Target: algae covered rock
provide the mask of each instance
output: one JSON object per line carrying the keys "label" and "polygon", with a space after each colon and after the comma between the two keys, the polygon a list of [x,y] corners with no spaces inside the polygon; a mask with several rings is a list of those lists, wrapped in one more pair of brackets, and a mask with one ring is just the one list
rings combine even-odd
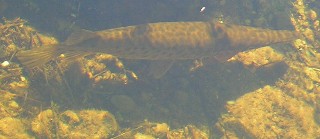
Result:
{"label": "algae covered rock", "polygon": [[11,117],[19,115],[21,112],[21,108],[17,102],[15,101],[16,95],[7,91],[1,90],[0,91],[0,100],[1,98],[0,105],[1,106],[0,113],[0,117]]}
{"label": "algae covered rock", "polygon": [[314,112],[314,108],[303,101],[293,97],[287,94],[278,88],[269,86],[264,87],[253,92],[247,94],[238,99],[234,104],[227,105],[228,114],[222,116],[219,121],[216,125],[221,132],[223,137],[248,138],[319,138],[320,129],[319,125],[315,121]]}
{"label": "algae covered rock", "polygon": [[26,139],[33,138],[26,132],[27,130],[26,125],[24,124],[22,119],[19,119],[10,117],[6,117],[1,119],[0,120],[0,138],[9,138]]}
{"label": "algae covered rock", "polygon": [[38,135],[39,137],[54,138],[60,137],[65,138],[107,138],[111,136],[114,132],[118,130],[118,125],[113,115],[107,111],[93,110],[83,110],[79,112],[68,111],[58,114],[50,109],[41,112],[32,122],[32,131]]}
{"label": "algae covered rock", "polygon": [[237,55],[230,59],[230,61],[238,61],[242,62],[245,66],[256,68],[259,68],[263,66],[273,64],[271,63],[276,63],[280,62],[284,60],[284,56],[281,53],[277,52],[269,46],[265,47],[264,47],[248,51],[238,53]]}
{"label": "algae covered rock", "polygon": [[184,127],[177,129],[170,130],[169,124],[165,123],[156,123],[150,122],[146,119],[145,121],[135,126],[135,127],[124,130],[117,135],[112,138],[113,139],[133,139],[131,138],[138,139],[153,139],[157,138],[162,139],[209,139],[209,132],[208,128],[204,126],[200,128],[193,125],[187,125]]}

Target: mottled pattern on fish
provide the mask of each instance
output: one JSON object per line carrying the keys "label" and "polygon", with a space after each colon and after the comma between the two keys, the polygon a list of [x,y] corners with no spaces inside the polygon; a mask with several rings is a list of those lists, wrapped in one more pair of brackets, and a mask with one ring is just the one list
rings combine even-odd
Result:
{"label": "mottled pattern on fish", "polygon": [[232,51],[237,52],[245,50],[252,49],[252,46],[257,47],[268,45],[273,43],[286,42],[290,41],[298,37],[297,33],[292,31],[263,29],[244,26],[231,25],[227,25],[219,23],[203,22],[160,22],[141,25],[124,27],[94,32],[86,31],[82,31],[74,33],[63,43],[53,47],[37,49],[18,53],[17,56],[21,62],[29,67],[33,67],[45,63],[49,60],[63,53],[68,57],[77,57],[92,53],[107,53],[121,58],[132,59],[161,60],[170,60],[193,59],[214,56],[222,51]]}
{"label": "mottled pattern on fish", "polygon": [[287,42],[297,38],[297,32],[281,30],[281,31],[249,27],[245,26],[227,25],[219,23],[201,22],[164,22],[162,23],[154,23],[142,25],[126,27],[102,31],[96,32],[100,37],[102,39],[97,49],[100,52],[108,53],[119,57],[131,59],[147,59],[151,60],[172,59],[193,59],[202,57],[213,56],[221,50],[232,51],[241,51],[259,46],[263,46],[274,43]]}
{"label": "mottled pattern on fish", "polygon": [[251,27],[245,26],[230,25],[222,24],[216,24],[217,28],[221,28],[222,32],[226,34],[225,37],[225,41],[220,43],[227,47],[229,46],[233,48],[243,49],[247,49],[251,47],[259,47],[271,44],[289,42],[299,37],[299,35],[297,32],[286,30],[274,30],[258,28]]}
{"label": "mottled pattern on fish", "polygon": [[99,50],[119,57],[131,59],[147,59],[151,60],[166,59],[193,59],[199,57],[212,55],[215,42],[216,38],[212,37],[212,31],[211,24],[204,22],[174,22],[170,23],[169,22],[165,23],[156,23],[120,28],[103,31],[96,32],[102,39],[101,45],[96,45],[102,47]]}

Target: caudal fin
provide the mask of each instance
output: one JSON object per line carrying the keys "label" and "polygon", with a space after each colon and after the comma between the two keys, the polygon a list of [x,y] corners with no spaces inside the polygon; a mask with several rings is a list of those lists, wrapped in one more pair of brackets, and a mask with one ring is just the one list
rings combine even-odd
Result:
{"label": "caudal fin", "polygon": [[32,68],[43,65],[53,59],[59,56],[61,54],[56,50],[58,50],[56,46],[47,46],[43,47],[37,48],[31,50],[23,51],[18,52],[16,55],[18,59],[21,63],[23,65],[31,69]]}

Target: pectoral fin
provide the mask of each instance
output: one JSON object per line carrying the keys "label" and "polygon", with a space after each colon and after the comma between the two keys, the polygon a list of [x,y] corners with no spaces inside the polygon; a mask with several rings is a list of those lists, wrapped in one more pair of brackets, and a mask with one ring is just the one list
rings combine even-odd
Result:
{"label": "pectoral fin", "polygon": [[215,59],[222,63],[227,62],[227,61],[238,53],[238,51],[222,51],[218,53],[214,56]]}
{"label": "pectoral fin", "polygon": [[173,60],[163,60],[159,61],[152,61],[150,66],[149,67],[149,74],[147,75],[154,77],[155,79],[159,79],[167,73],[167,72],[171,67],[175,61]]}

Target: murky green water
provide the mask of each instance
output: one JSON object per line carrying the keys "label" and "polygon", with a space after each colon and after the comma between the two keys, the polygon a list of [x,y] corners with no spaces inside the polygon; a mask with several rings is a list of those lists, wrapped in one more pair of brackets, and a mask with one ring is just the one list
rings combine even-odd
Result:
{"label": "murky green water", "polygon": [[[76,62],[67,67],[57,67],[54,62],[52,67],[48,67],[33,74],[26,69],[22,69],[23,75],[29,82],[28,93],[16,99],[23,112],[17,117],[24,117],[25,114],[30,120],[37,116],[39,112],[48,109],[52,109],[54,113],[61,113],[67,110],[79,111],[87,109],[104,110],[108,111],[114,115],[121,128],[133,128],[146,119],[152,122],[166,123],[173,129],[184,127],[189,124],[201,127],[206,126],[210,131],[211,138],[216,132],[215,125],[229,109],[226,109],[226,102],[233,104],[235,100],[246,94],[268,85],[272,86],[287,73],[288,66],[279,65],[259,68],[254,71],[249,67],[245,67],[242,63],[236,62],[221,63],[217,61],[205,62],[203,67],[191,72],[189,69],[194,65],[193,61],[177,61],[165,76],[160,79],[154,79],[147,76],[150,61],[142,60],[119,59],[124,66],[124,70],[118,67],[115,59],[106,59],[93,64],[100,64],[104,66],[102,72],[92,76],[97,76],[106,72],[115,73],[113,76],[120,78],[95,80],[97,78],[90,78],[88,62],[95,56],[88,56],[85,62]],[[293,9],[290,2],[278,0],[169,0],[158,1],[151,0],[133,0],[129,1],[109,0],[93,0],[89,1],[79,0],[12,0],[0,0],[0,15],[10,20],[19,17],[28,21],[26,25],[32,26],[42,34],[48,34],[63,42],[74,30],[83,29],[95,31],[125,26],[157,22],[206,21],[219,20],[229,24],[234,24],[265,28],[293,30],[294,28],[290,20],[290,13]],[[287,56],[286,51],[295,52],[289,44],[281,44],[271,47]],[[310,1],[309,8],[314,9],[319,8],[319,2]],[[33,127],[29,132],[38,137],[47,136],[44,134],[40,135]],[[249,137],[255,137],[252,132],[239,130]],[[131,71],[137,75],[139,79],[135,79],[127,70]],[[53,138],[58,137],[60,132],[56,132]],[[115,135],[120,133],[124,130],[119,129]],[[122,78],[126,78],[126,83],[122,82]],[[90,112],[83,112],[82,116],[88,114]],[[54,125],[59,129],[63,126]],[[9,58],[4,57],[2,61]]]}

